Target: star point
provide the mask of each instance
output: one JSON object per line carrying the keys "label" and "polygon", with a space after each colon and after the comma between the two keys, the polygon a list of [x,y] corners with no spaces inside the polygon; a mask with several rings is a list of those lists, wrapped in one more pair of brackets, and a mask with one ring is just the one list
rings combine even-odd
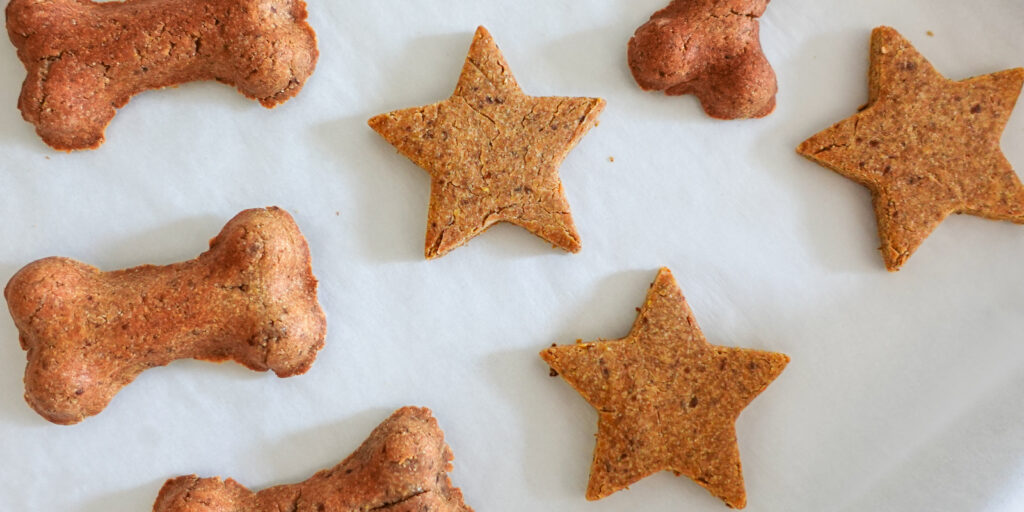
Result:
{"label": "star point", "polygon": [[509,222],[521,226],[555,246],[570,252],[579,252],[581,244],[557,170],[569,152],[596,121],[605,104],[601,98],[531,97],[521,91],[504,58],[488,31],[480,26],[475,35],[453,95],[446,100],[430,105],[396,111],[371,118],[368,124],[402,153],[431,175],[431,191],[424,255],[429,259],[442,256],[499,222]]}

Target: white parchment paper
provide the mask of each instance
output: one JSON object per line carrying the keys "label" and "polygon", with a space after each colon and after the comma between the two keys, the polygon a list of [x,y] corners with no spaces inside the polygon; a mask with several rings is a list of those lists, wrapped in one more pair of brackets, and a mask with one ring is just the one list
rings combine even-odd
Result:
{"label": "white parchment paper", "polygon": [[[163,480],[182,474],[229,476],[254,489],[298,481],[347,457],[377,423],[402,404],[432,407],[456,456],[453,479],[477,511],[721,511],[725,506],[688,479],[661,473],[598,503],[584,501],[597,415],[563,380],[551,378],[537,352],[552,343],[624,336],[659,265],[672,267],[710,342],[786,352],[794,362],[741,416],[737,425],[751,511],[1024,511],[1024,227],[963,216],[944,221],[898,275],[883,270],[868,190],[794,154],[799,141],[854,112],[867,98],[867,51],[870,28],[887,23],[901,31],[948,77],[957,79],[1024,65],[1024,4],[1017,0],[863,0],[855,2],[775,0],[761,23],[763,45],[779,76],[778,109],[764,120],[722,122],[708,119],[692,97],[670,98],[637,89],[624,60],[627,38],[666,0],[418,0],[310,1],[311,22],[318,33],[322,59],[300,96],[269,112],[221,83],[199,83],[139,95],[118,113],[100,150],[62,155],[44,146],[15,108],[24,70],[6,40],[0,44],[0,281],[34,258],[65,255],[111,270],[146,263],[163,264],[193,258],[232,215],[245,208],[278,204],[292,213],[309,241],[329,323],[327,345],[308,375],[283,380],[228,364],[185,361],[145,372],[102,413],[74,427],[51,426],[22,401],[24,357],[10,318],[0,318],[0,510],[91,512],[149,510]],[[560,171],[585,248],[578,256],[561,253],[518,227],[500,225],[436,262],[421,258],[429,179],[364,124],[374,114],[438,101],[451,94],[476,25],[489,27],[528,94],[602,96],[609,102],[599,124],[570,155]],[[1024,113],[1019,106],[1003,137],[1003,151],[1020,172],[1024,167]]]}

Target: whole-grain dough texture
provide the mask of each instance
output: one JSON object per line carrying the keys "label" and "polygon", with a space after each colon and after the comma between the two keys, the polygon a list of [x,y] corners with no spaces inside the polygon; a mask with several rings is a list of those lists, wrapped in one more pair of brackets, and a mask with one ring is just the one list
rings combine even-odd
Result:
{"label": "whole-grain dough texture", "polygon": [[796,152],[867,187],[872,193],[885,267],[896,272],[948,214],[961,213],[1024,224],[1024,187],[1000,149],[1000,138],[1024,83],[1024,67],[958,81],[946,79],[904,38],[892,27],[878,27],[871,34],[868,104],[856,114],[805,140]]}
{"label": "whole-grain dough texture", "polygon": [[497,45],[484,27],[478,27],[453,96],[439,103],[381,114],[369,120],[369,125],[403,154],[431,174],[431,191],[424,256],[429,259],[442,256],[499,222],[508,222],[521,226],[555,246],[570,252],[580,251],[581,244],[558,173],[559,167],[568,153],[595,123],[606,102],[599,98],[553,97],[530,97],[521,91]]}
{"label": "whole-grain dough texture", "polygon": [[271,108],[297,94],[315,67],[318,55],[315,33],[307,22],[306,3],[302,0],[138,0],[98,3],[87,0],[11,0],[6,9],[7,31],[27,72],[18,104],[24,118],[34,125],[45,143],[59,150],[94,149],[104,142],[104,132],[117,110],[139,92],[200,80],[215,80],[236,86],[241,93]]}
{"label": "whole-grain dough texture", "polygon": [[667,95],[696,94],[708,116],[720,119],[756,118],[770,114],[775,109],[777,88],[776,76],[761,48],[758,19],[765,11],[770,0],[673,0],[667,7],[653,14],[650,20],[637,29],[628,46],[628,58],[630,69],[638,85],[645,90],[665,91]]}
{"label": "whole-grain dough texture", "polygon": [[742,509],[747,503],[734,424],[741,411],[781,373],[790,360],[785,354],[712,345],[707,342],[670,270],[662,268],[654,281],[629,335],[622,339],[552,347],[541,352],[541,357],[597,410],[599,418],[597,439],[586,498],[590,500],[602,499],[654,473],[666,470],[691,478],[729,506]]}
{"label": "whole-grain dough texture", "polygon": [[321,471],[302,483],[276,486],[255,493],[231,479],[202,478],[192,475],[168,480],[160,491],[153,508],[154,512],[365,512],[373,511],[404,512],[472,512],[471,508],[464,504],[461,491],[453,486],[447,473],[452,469],[452,453],[429,409],[406,407],[397,411],[377,427],[357,450],[337,466]]}
{"label": "whole-grain dough texture", "polygon": [[326,321],[317,299],[317,280],[312,274],[309,247],[289,213],[276,208],[245,210],[232,219],[210,243],[210,249],[193,260],[165,266],[147,265],[109,272],[66,258],[52,257],[33,262],[16,273],[3,291],[28,360],[24,377],[26,402],[48,421],[71,425],[102,411],[120,389],[134,380],[142,371],[186,358],[216,361],[233,360],[255,371],[273,370],[280,378],[306,373],[324,344]]}

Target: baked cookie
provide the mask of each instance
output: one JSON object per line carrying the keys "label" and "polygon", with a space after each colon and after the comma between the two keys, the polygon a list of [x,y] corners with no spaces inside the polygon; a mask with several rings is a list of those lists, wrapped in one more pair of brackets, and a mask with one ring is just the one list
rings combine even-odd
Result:
{"label": "baked cookie", "polygon": [[598,434],[586,497],[590,500],[602,499],[654,473],[666,470],[691,478],[732,508],[744,508],[746,497],[734,424],[741,411],[781,373],[790,360],[785,354],[711,345],[707,342],[670,271],[662,267],[651,287],[629,335],[622,339],[552,347],[541,352],[541,357],[599,412]]}
{"label": "baked cookie", "polygon": [[892,27],[878,27],[871,34],[868,104],[856,114],[805,140],[796,152],[867,187],[872,192],[885,267],[896,272],[938,225],[950,214],[961,213],[1024,224],[1024,187],[999,148],[1000,138],[1024,83],[1024,67],[958,81],[946,79]]}
{"label": "baked cookie", "polygon": [[103,143],[105,129],[119,108],[140,92],[200,80],[215,80],[236,86],[241,93],[270,108],[296,95],[313,71],[318,57],[315,33],[307,22],[306,3],[302,0],[134,0],[98,3],[87,0],[11,0],[6,9],[7,31],[27,72],[18,104],[24,118],[34,125],[45,143],[58,150],[94,149]]}
{"label": "baked cookie", "polygon": [[440,257],[499,222],[508,222],[519,225],[555,246],[570,252],[578,252],[581,246],[558,172],[559,166],[569,152],[596,121],[606,102],[598,98],[555,97],[530,97],[521,91],[499,49],[485,28],[479,26],[453,96],[436,104],[395,111],[374,117],[367,123],[403,154],[431,174],[431,191],[425,247],[426,259]]}
{"label": "baked cookie", "polygon": [[243,211],[230,220],[210,243],[210,249],[193,260],[164,266],[145,265],[123,270],[105,272],[75,260],[53,257],[35,261],[15,273],[3,291],[28,360],[25,372],[25,400],[45,419],[58,424],[73,424],[102,411],[116,394],[145,370],[185,358],[213,361],[233,360],[255,371],[273,370],[280,378],[303,374],[310,368],[325,340],[326,321],[317,299],[317,279],[312,275],[309,247],[290,214],[276,207]]}
{"label": "baked cookie", "polygon": [[629,66],[635,80],[643,90],[665,91],[667,95],[696,94],[708,116],[720,119],[753,118],[766,116],[774,110],[777,87],[776,76],[760,46],[758,18],[766,11],[769,0],[673,0],[669,6],[655,13],[648,22],[638,28],[628,46]]}
{"label": "baked cookie", "polygon": [[167,481],[159,493],[153,508],[154,512],[267,512],[274,511],[311,512],[363,512],[376,511],[399,512],[472,512],[471,508],[464,504],[461,490],[452,486],[448,473],[452,468],[452,454],[436,421],[427,408],[406,407],[397,411],[377,427],[357,450],[335,467],[321,471],[302,483],[276,486],[254,493],[232,479],[200,478],[194,475],[175,478]]}

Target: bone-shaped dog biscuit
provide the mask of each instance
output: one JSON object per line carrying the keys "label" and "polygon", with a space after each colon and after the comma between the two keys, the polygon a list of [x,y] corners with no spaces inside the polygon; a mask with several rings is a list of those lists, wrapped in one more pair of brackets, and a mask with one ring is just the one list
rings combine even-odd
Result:
{"label": "bone-shaped dog biscuit", "polygon": [[429,409],[406,407],[397,411],[377,427],[357,450],[337,466],[321,471],[302,483],[272,487],[255,493],[231,479],[202,478],[192,475],[168,480],[160,491],[153,508],[154,512],[275,512],[279,511],[312,512],[320,511],[343,512],[385,511],[392,512],[472,512],[471,508],[464,504],[461,490],[452,486],[447,472],[451,470],[452,453]]}
{"label": "bone-shaped dog biscuit", "polygon": [[86,0],[11,0],[6,9],[8,34],[28,72],[18,103],[24,119],[35,125],[44,142],[58,150],[96,149],[104,140],[104,130],[120,107],[138,92],[200,80],[217,80],[237,87],[240,92],[270,108],[295,95],[313,71],[318,57],[315,33],[306,21],[306,5],[303,0],[137,0],[97,3]]}
{"label": "bone-shaped dog biscuit", "polygon": [[709,116],[721,119],[763,117],[774,111],[777,86],[775,74],[760,46],[758,19],[765,11],[770,0],[673,0],[667,7],[653,14],[649,21],[638,28],[628,47],[628,59],[633,76],[642,89],[664,91],[669,95],[695,94]]}
{"label": "bone-shaped dog biscuit", "polygon": [[74,424],[103,410],[117,392],[144,371],[185,357],[213,361],[233,360],[255,371],[272,370],[282,378],[307,372],[324,342],[326,321],[316,297],[317,281],[312,273],[308,245],[290,215],[279,208],[245,210],[232,219],[210,243],[210,249],[193,260],[164,266],[145,265],[109,273],[71,259],[51,257],[33,262],[16,273],[3,291],[28,360],[24,378],[26,401],[45,419],[58,424]]}

